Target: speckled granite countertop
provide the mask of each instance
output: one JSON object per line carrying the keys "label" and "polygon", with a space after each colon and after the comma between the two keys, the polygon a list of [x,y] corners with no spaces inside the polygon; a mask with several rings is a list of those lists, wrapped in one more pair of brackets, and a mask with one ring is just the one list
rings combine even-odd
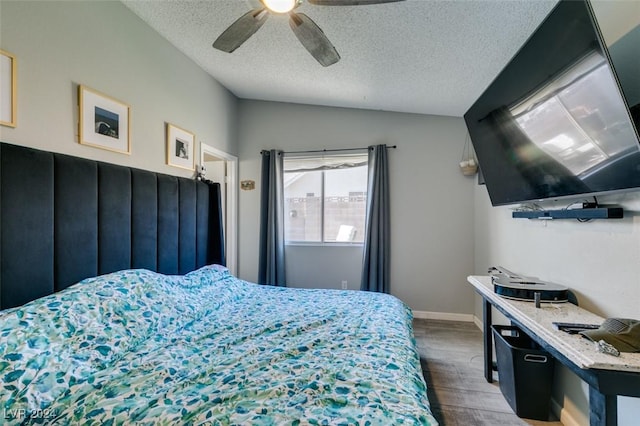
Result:
{"label": "speckled granite countertop", "polygon": [[601,324],[605,319],[570,303],[542,303],[541,308],[535,308],[534,302],[529,302],[506,299],[494,293],[493,285],[489,276],[468,276],[468,280],[482,296],[495,305],[499,306],[561,353],[578,366],[585,369],[603,369],[636,372],[640,373],[640,353],[622,353],[620,357],[616,357],[595,351],[593,342],[579,335],[572,335],[555,329],[552,323],[558,322]]}

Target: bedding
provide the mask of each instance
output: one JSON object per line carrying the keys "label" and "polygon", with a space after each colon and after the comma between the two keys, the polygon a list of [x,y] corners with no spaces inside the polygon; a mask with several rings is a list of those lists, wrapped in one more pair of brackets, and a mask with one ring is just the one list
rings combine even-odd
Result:
{"label": "bedding", "polygon": [[210,265],[182,276],[163,275],[146,270],[127,270],[84,280],[65,290],[0,313],[0,424],[65,424],[110,425],[135,424],[279,425],[290,424],[434,425],[411,328],[411,310],[395,297],[378,293],[330,290],[309,290],[261,286],[233,277],[225,267]]}

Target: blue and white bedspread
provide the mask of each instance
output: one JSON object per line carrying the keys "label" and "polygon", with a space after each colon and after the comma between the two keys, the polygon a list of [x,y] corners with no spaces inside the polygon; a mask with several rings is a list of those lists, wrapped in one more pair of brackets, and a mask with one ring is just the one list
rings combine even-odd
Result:
{"label": "blue and white bedspread", "polygon": [[167,276],[144,270],[130,270],[88,279],[61,292],[0,314],[0,424],[180,425],[301,425],[394,425],[437,424],[429,410],[425,386],[412,334],[410,310],[393,296],[367,292],[289,289],[255,285],[235,278],[222,266],[209,266],[183,276]]}

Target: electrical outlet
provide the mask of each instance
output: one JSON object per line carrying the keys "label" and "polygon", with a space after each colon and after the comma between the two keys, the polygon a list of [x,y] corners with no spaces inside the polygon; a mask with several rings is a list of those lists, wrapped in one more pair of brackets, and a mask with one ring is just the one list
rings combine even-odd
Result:
{"label": "electrical outlet", "polygon": [[343,290],[348,289],[348,285],[346,284],[348,284],[347,280],[342,280],[341,285],[341,286]]}

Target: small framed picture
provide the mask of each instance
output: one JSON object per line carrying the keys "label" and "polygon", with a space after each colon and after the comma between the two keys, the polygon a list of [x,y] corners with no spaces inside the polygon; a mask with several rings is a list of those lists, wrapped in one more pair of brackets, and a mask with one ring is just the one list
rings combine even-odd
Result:
{"label": "small framed picture", "polygon": [[17,90],[16,57],[9,53],[0,49],[0,125],[11,127],[16,127],[16,106]]}
{"label": "small framed picture", "polygon": [[167,162],[168,166],[169,165],[190,170],[194,170],[194,153],[195,135],[188,131],[167,122],[166,127]]}
{"label": "small framed picture", "polygon": [[130,154],[131,150],[130,131],[130,107],[126,104],[80,84],[79,89],[79,143],[121,153]]}

